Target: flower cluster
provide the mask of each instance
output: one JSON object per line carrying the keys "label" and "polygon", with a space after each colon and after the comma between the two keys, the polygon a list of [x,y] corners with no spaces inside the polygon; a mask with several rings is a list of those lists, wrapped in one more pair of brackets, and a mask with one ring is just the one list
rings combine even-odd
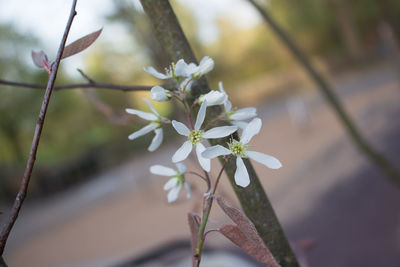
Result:
{"label": "flower cluster", "polygon": [[[174,120],[170,120],[160,115],[154,108],[149,101],[143,99],[153,113],[132,109],[126,109],[126,111],[150,122],[148,125],[130,135],[128,139],[133,140],[150,132],[154,131],[155,135],[148,149],[150,151],[155,151],[161,144],[163,140],[163,127],[171,124],[178,134],[183,136],[187,139],[172,156],[171,161],[176,164],[177,170],[159,165],[151,166],[150,172],[154,174],[171,177],[165,185],[163,190],[169,190],[168,197],[168,202],[174,202],[178,197],[184,185],[187,189],[189,198],[191,193],[190,186],[185,177],[186,168],[183,163],[194,148],[200,166],[206,172],[210,172],[211,166],[211,159],[221,156],[228,157],[236,157],[235,183],[244,188],[251,182],[243,158],[250,158],[272,169],[277,169],[282,166],[278,159],[266,154],[249,150],[250,146],[248,144],[254,135],[258,134],[262,125],[261,119],[257,118],[256,108],[251,107],[239,109],[234,109],[220,81],[218,90],[213,90],[199,97],[190,106],[187,102],[187,97],[191,92],[191,84],[214,68],[214,61],[208,57],[204,57],[198,65],[194,63],[187,64],[183,59],[171,64],[163,74],[152,67],[145,68],[144,70],[158,79],[173,79],[177,87],[172,90],[168,90],[161,86],[155,86],[151,89],[150,97],[153,101],[164,102],[175,98],[184,104],[186,114],[188,118],[187,124]],[[230,141],[225,146],[219,145],[206,148],[205,140],[223,138],[231,136]],[[204,126],[208,107],[222,105],[221,114],[214,118],[210,118]],[[238,130],[242,131],[240,139],[235,140],[231,135]],[[194,125],[193,119],[197,104],[199,106]],[[211,128],[215,123],[219,126]]]}

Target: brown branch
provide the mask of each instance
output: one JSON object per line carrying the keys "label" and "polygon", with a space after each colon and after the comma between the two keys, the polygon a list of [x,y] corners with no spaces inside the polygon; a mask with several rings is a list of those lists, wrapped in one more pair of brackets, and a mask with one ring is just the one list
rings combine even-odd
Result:
{"label": "brown branch", "polygon": [[[53,90],[75,89],[82,88],[80,89],[93,88],[108,89],[113,90],[117,90],[126,92],[133,91],[146,91],[150,90],[153,86],[144,86],[128,85],[124,85],[105,83],[98,83],[91,80],[94,82],[82,83],[69,84],[55,85]],[[43,84],[34,84],[11,81],[3,80],[0,79],[0,84],[16,87],[20,87],[36,89],[43,89],[47,86]]]}
{"label": "brown branch", "polygon": [[52,66],[42,104],[36,125],[29,157],[27,163],[23,178],[21,183],[20,188],[15,200],[8,220],[4,226],[0,235],[0,258],[3,254],[7,240],[17,218],[22,205],[27,193],[28,187],[35,161],[38,147],[41,135],[48,106],[56,78],[59,66],[64,49],[67,37],[76,13],[75,9],[77,0],[73,0],[71,9],[67,24],[58,50],[56,59]]}

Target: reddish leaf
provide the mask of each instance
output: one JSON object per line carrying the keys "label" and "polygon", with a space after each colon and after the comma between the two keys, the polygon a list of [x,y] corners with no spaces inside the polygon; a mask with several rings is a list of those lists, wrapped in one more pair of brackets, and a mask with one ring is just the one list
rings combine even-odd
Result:
{"label": "reddish leaf", "polygon": [[254,241],[257,242],[261,239],[259,236],[257,231],[255,227],[251,221],[244,215],[244,213],[237,209],[229,206],[226,203],[222,198],[218,197],[217,196],[217,201],[219,205],[222,209],[237,225],[246,235]]}
{"label": "reddish leaf", "polygon": [[98,38],[102,31],[102,29],[101,29],[97,31],[89,34],[77,40],[70,44],[65,47],[61,58],[62,59],[69,57],[78,53],[84,50],[90,46]]}
{"label": "reddish leaf", "polygon": [[280,266],[276,261],[272,254],[266,246],[262,243],[255,242],[242,231],[238,226],[232,225],[223,225],[219,230],[221,233],[248,254],[261,262],[270,266],[271,267],[278,267]]}
{"label": "reddish leaf", "polygon": [[39,68],[45,68],[46,63],[48,66],[48,59],[46,54],[42,51],[38,52],[32,51],[31,54],[32,59],[34,64]]}
{"label": "reddish leaf", "polygon": [[200,224],[198,218],[200,217],[196,214],[192,213],[188,213],[188,220],[191,233],[191,237],[192,257],[192,265],[195,266],[197,261],[195,257],[196,251],[195,251],[197,243],[198,238],[199,226]]}
{"label": "reddish leaf", "polygon": [[225,236],[251,256],[264,263],[274,267],[279,266],[269,249],[265,245],[262,239],[259,235],[255,227],[251,221],[246,217],[244,213],[237,209],[232,207],[228,206],[222,198],[217,197],[217,201],[219,205],[222,209],[237,225],[224,225],[218,230]]}

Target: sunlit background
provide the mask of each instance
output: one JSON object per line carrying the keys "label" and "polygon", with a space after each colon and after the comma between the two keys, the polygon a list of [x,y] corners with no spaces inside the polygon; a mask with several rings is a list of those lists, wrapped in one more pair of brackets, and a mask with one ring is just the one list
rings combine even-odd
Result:
{"label": "sunlit background", "polygon": [[[218,82],[222,81],[235,107],[255,106],[263,122],[263,129],[253,142],[258,150],[275,156],[281,160],[284,167],[275,172],[255,163],[258,173],[292,245],[305,266],[398,266],[400,259],[400,191],[354,145],[313,82],[247,0],[177,0],[170,2],[198,59],[206,55],[215,59],[215,69],[206,76],[212,88],[218,89]],[[167,179],[149,174],[149,166],[156,164],[171,166],[170,158],[182,141],[171,128],[167,130],[164,143],[156,153],[147,152],[152,136],[145,136],[132,142],[126,137],[134,131],[144,126],[146,122],[126,113],[125,108],[147,109],[141,98],[149,98],[149,92],[124,92],[101,89],[71,89],[54,92],[50,103],[27,200],[11,236],[4,257],[11,266],[190,266],[189,233],[186,217],[188,211],[199,211],[199,203],[204,186],[193,177],[195,192],[191,200],[182,199],[169,206],[162,188]],[[399,169],[400,163],[400,2],[393,0],[258,0],[292,38],[331,85],[367,140]],[[101,37],[87,50],[62,62],[56,84],[87,82],[76,69],[81,70],[97,82],[131,85],[155,85],[161,82],[143,71],[143,67],[153,66],[162,71],[169,63],[153,33],[149,19],[135,0],[99,0],[95,1],[78,1],[77,12],[68,41],[73,41],[102,27]],[[30,57],[31,50],[43,50],[54,59],[69,13],[70,1],[56,1],[0,0],[0,79],[38,84],[47,83],[47,73],[35,67]],[[0,223],[4,222],[21,181],[44,91],[0,85],[0,211]],[[208,266],[259,266],[221,236],[213,233],[206,240]],[[180,117],[179,105],[153,103],[164,116]],[[239,205],[225,176],[219,192],[233,205]],[[228,221],[216,207],[211,224],[215,227]],[[213,172],[218,171],[219,163],[213,162]]]}

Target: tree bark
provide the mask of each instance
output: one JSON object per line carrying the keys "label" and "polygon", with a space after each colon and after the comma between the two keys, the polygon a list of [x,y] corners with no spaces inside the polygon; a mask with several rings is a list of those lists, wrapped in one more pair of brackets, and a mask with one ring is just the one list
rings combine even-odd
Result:
{"label": "tree bark", "polygon": [[[250,162],[245,159],[245,163],[249,173],[251,181],[250,185],[245,188],[238,187],[234,181],[234,174],[236,167],[235,160],[230,160],[225,170],[244,211],[248,217],[254,224],[261,237],[279,263],[283,266],[293,267],[298,266],[297,260],[286,238],[282,228],[266,194]],[[141,0],[144,9],[150,18],[154,27],[155,33],[161,45],[164,49],[170,60],[175,62],[182,58],[187,62],[197,62],[193,52],[168,1],[164,0]],[[193,97],[196,97],[201,94],[210,91],[209,87],[205,78],[199,80],[192,90]],[[222,111],[218,108],[210,109],[208,111],[208,116],[214,117]],[[226,144],[222,141],[221,144]]]}

